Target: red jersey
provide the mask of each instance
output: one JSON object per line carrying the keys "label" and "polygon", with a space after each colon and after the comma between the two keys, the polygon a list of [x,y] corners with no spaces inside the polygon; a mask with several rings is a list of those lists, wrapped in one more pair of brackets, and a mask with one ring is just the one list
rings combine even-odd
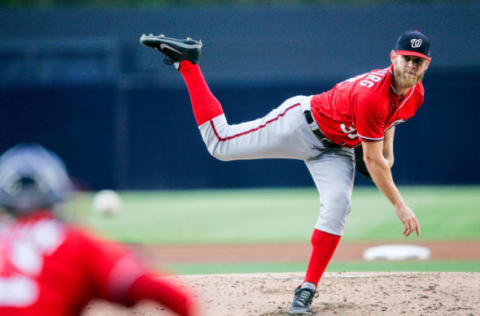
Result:
{"label": "red jersey", "polygon": [[22,219],[0,225],[0,315],[78,315],[91,299],[99,298],[129,306],[125,295],[132,283],[144,274],[145,270],[126,248],[116,243],[100,240],[85,232],[67,225],[45,213],[41,213]]}
{"label": "red jersey", "polygon": [[388,68],[372,71],[346,80],[338,84],[332,89],[324,93],[313,96],[311,100],[311,108],[313,116],[325,136],[334,143],[348,147],[354,147],[360,144],[361,140],[366,141],[382,140],[386,130],[400,123],[404,122],[414,115],[420,107],[424,99],[424,89],[421,82],[409,90],[403,98],[399,98],[395,91],[393,83],[393,65]]}

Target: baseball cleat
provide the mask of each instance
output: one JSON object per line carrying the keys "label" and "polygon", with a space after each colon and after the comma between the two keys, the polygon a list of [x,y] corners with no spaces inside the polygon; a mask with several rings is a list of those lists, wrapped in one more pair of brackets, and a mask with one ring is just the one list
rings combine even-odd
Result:
{"label": "baseball cleat", "polygon": [[178,70],[179,61],[187,60],[197,65],[200,56],[202,45],[203,45],[201,41],[197,41],[190,38],[182,39],[178,39],[166,37],[162,34],[157,36],[152,34],[148,35],[143,34],[140,38],[140,43],[148,47],[150,47],[159,51],[165,55],[164,62],[169,65],[175,65]]}
{"label": "baseball cleat", "polygon": [[295,289],[293,302],[292,303],[289,312],[290,315],[312,315],[312,311],[310,306],[315,295],[315,290],[310,288],[302,288],[300,286]]}

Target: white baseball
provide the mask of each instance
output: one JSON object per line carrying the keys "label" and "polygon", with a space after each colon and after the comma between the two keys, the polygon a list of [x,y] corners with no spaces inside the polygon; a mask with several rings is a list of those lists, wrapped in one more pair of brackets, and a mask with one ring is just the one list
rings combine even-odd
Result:
{"label": "white baseball", "polygon": [[122,202],[121,198],[118,193],[112,190],[100,190],[95,196],[93,200],[93,206],[94,210],[104,215],[114,215],[121,211],[122,206]]}

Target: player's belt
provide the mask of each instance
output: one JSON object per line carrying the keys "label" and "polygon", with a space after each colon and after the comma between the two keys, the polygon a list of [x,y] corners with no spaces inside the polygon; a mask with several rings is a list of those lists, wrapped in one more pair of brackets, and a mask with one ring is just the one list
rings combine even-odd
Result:
{"label": "player's belt", "polygon": [[305,110],[304,113],[307,122],[311,128],[312,131],[316,136],[324,145],[325,147],[332,148],[339,148],[342,147],[330,141],[323,133],[318,127],[312,127],[312,124],[314,121],[312,114],[310,110]]}

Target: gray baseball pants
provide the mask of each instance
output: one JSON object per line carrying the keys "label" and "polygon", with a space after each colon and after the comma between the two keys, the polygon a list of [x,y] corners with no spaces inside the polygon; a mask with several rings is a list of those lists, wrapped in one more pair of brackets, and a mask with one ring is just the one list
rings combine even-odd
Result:
{"label": "gray baseball pants", "polygon": [[288,99],[275,109],[262,118],[239,124],[229,125],[224,114],[218,116],[206,122],[199,127],[203,139],[210,154],[217,159],[224,161],[269,158],[297,159],[305,162],[316,185],[320,198],[320,213],[315,228],[322,231],[339,236],[343,235],[347,215],[350,211],[355,169],[353,148],[327,148],[315,135],[305,118],[304,111],[310,109],[310,96],[296,96]]}

